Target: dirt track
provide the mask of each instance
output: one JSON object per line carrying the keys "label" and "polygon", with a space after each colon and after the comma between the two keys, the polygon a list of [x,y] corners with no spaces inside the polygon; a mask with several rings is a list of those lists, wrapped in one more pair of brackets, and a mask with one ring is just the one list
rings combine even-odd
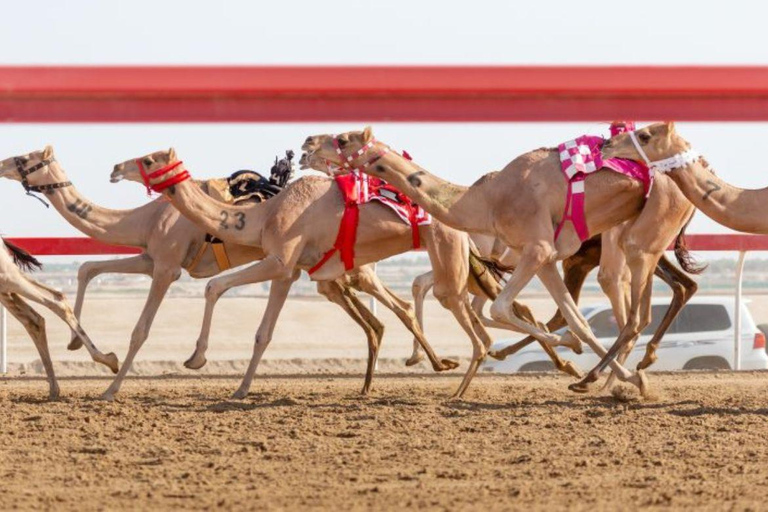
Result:
{"label": "dirt track", "polygon": [[565,389],[567,379],[553,376],[505,377],[484,375],[476,379],[465,400],[457,403],[446,398],[459,382],[455,377],[378,377],[372,397],[359,398],[360,377],[261,378],[246,401],[228,399],[238,382],[231,378],[168,378],[128,380],[117,403],[104,403],[92,399],[106,387],[108,380],[61,379],[63,400],[51,404],[42,401],[47,389],[43,380],[0,379],[0,509],[54,507],[58,509],[241,508],[295,509],[309,507],[398,509],[403,507],[505,509],[672,507],[762,508],[768,498],[768,373],[651,376],[658,398],[648,401],[620,401],[612,397],[574,396]]}

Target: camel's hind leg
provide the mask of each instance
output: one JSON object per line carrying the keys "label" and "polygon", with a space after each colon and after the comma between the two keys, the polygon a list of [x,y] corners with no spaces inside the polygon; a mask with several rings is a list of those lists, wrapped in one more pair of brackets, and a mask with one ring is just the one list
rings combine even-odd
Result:
{"label": "camel's hind leg", "polygon": [[448,359],[439,359],[431,346],[426,339],[413,311],[412,305],[401,299],[384,285],[373,271],[364,271],[370,267],[360,267],[355,284],[357,289],[372,296],[395,314],[418,341],[426,353],[435,371],[446,371],[458,367],[458,362]]}
{"label": "camel's hind leg", "polygon": [[153,273],[153,277],[148,297],[139,319],[132,333],[128,351],[122,367],[113,381],[100,398],[107,400],[113,400],[115,395],[119,390],[127,374],[130,370],[134,359],[140,349],[148,338],[151,327],[157,312],[171,284],[179,278],[181,271],[179,267],[156,267]]}
{"label": "camel's hind leg", "polygon": [[655,274],[667,283],[673,291],[672,301],[662,320],[647,347],[645,357],[637,366],[637,370],[644,370],[657,360],[656,351],[664,335],[671,324],[685,305],[696,292],[698,288],[697,283],[674,265],[663,255],[657,266]]}
{"label": "camel's hind leg", "polygon": [[330,301],[340,306],[357,323],[362,327],[366,335],[368,347],[368,356],[366,372],[364,383],[361,393],[365,395],[370,392],[373,376],[381,345],[384,330],[384,326],[357,297],[352,290],[348,289],[338,281],[326,281],[318,282],[317,290]]}
{"label": "camel's hind leg", "polygon": [[[104,261],[91,261],[85,262],[79,267],[78,274],[78,285],[76,299],[74,307],[74,314],[77,319],[80,320],[86,290],[91,280],[100,275],[107,273],[132,274],[140,274],[151,275],[153,267],[152,260],[145,254],[136,256]],[[72,338],[67,348],[70,350],[76,350],[82,347],[82,341],[74,332]]]}
{"label": "camel's hind leg", "polygon": [[20,274],[20,279],[14,282],[13,290],[9,290],[23,297],[48,308],[66,323],[71,330],[79,336],[94,361],[105,365],[111,369],[114,373],[118,373],[118,359],[114,353],[105,354],[101,353],[85,332],[64,298],[63,294]]}
{"label": "camel's hind leg", "polygon": [[0,302],[23,326],[33,341],[41,359],[49,385],[49,399],[54,400],[58,398],[59,394],[59,387],[55,375],[49,351],[45,326],[45,319],[16,294],[0,294]]}
{"label": "camel's hind leg", "polygon": [[[434,284],[434,279],[433,272],[430,271],[416,277],[412,284],[412,295],[414,299],[414,306],[416,319],[423,332],[424,326],[424,304],[427,294]],[[414,335],[412,355],[406,361],[406,366],[414,366],[423,360],[425,355],[418,340]]]}

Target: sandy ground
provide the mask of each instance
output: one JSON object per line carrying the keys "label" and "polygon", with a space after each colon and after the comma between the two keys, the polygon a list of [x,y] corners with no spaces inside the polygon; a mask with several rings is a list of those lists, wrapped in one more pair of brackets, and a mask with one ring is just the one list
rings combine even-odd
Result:
{"label": "sandy ground", "polygon": [[104,403],[93,399],[107,385],[104,379],[62,379],[62,401],[45,403],[46,383],[36,379],[0,379],[0,510],[54,508],[58,510],[209,508],[287,510],[306,508],[399,510],[405,508],[499,510],[505,509],[556,510],[696,507],[700,509],[759,510],[768,500],[768,373],[718,374],[653,375],[656,399],[642,401],[600,396],[574,396],[566,390],[567,379],[554,376],[479,376],[463,402],[447,399],[459,380],[452,377],[379,376],[372,396],[361,398],[357,393],[362,377],[262,377],[243,402],[228,399],[238,381],[220,378],[135,378],[115,403]]}
{"label": "sandy ground", "polygon": [[[279,320],[273,340],[264,357],[265,361],[276,360],[346,358],[361,359],[368,357],[365,339],[360,328],[335,305],[323,300],[290,298]],[[202,320],[204,300],[196,298],[167,298],[162,305],[147,340],[138,355],[136,369],[141,371],[142,363],[157,361],[176,362],[167,369],[174,370],[193,352]],[[241,361],[251,356],[254,335],[266,304],[266,299],[246,298],[222,298],[215,313],[208,357],[210,362]],[[144,303],[144,298],[102,298],[95,296],[86,300],[83,315],[83,325],[99,348],[105,352],[114,351],[122,361],[127,350],[131,334]],[[428,338],[439,354],[447,356],[471,357],[470,342],[453,317],[434,300],[427,300],[425,307],[425,330]],[[381,358],[405,359],[410,354],[412,337],[390,311],[379,307],[379,316],[386,327]],[[89,361],[86,351],[70,352],[65,349],[71,337],[64,324],[39,307],[46,317],[53,361]],[[9,324],[9,360],[13,363],[29,363],[39,358],[34,346],[18,323],[12,320]],[[754,296],[749,306],[756,323],[768,322],[768,296]],[[546,319],[554,312],[554,304],[548,299],[526,297],[525,301],[539,318]],[[490,330],[495,340],[519,337],[514,333]],[[584,305],[605,300],[601,295],[582,299]],[[144,369],[158,366],[144,364]],[[213,372],[222,371],[220,364]]]}

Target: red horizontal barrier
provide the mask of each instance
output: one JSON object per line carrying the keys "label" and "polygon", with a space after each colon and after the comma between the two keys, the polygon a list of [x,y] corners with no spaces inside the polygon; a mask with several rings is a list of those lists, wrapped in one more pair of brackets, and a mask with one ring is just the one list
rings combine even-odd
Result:
{"label": "red horizontal barrier", "polygon": [[[142,252],[140,248],[105,244],[95,239],[80,237],[68,237],[66,238],[6,238],[11,242],[38,256],[73,255],[138,254]],[[768,251],[768,235],[722,234],[691,234],[686,236],[689,249],[697,251]]]}
{"label": "red horizontal barrier", "polygon": [[0,122],[232,122],[313,121],[580,121],[624,118],[717,121],[768,121],[768,67],[754,66],[531,66],[380,66],[316,67],[310,66],[206,67],[106,67],[0,66]]}
{"label": "red horizontal barrier", "polygon": [[120,254],[138,254],[142,252],[140,248],[106,244],[92,238],[74,237],[67,237],[65,238],[7,238],[7,240],[23,248],[32,254],[37,256],[70,255],[97,255]]}

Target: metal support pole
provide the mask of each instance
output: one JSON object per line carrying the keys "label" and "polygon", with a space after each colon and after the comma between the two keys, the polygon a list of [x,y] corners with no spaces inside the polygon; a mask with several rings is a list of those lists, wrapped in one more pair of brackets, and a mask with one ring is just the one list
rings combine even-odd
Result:
{"label": "metal support pole", "polygon": [[0,304],[0,374],[7,374],[7,313],[5,308]]}
{"label": "metal support pole", "polygon": [[746,251],[740,251],[736,271],[735,309],[734,344],[734,363],[732,367],[736,370],[741,370],[741,338],[742,316],[741,312],[742,304],[742,295],[743,273],[746,256]]}

